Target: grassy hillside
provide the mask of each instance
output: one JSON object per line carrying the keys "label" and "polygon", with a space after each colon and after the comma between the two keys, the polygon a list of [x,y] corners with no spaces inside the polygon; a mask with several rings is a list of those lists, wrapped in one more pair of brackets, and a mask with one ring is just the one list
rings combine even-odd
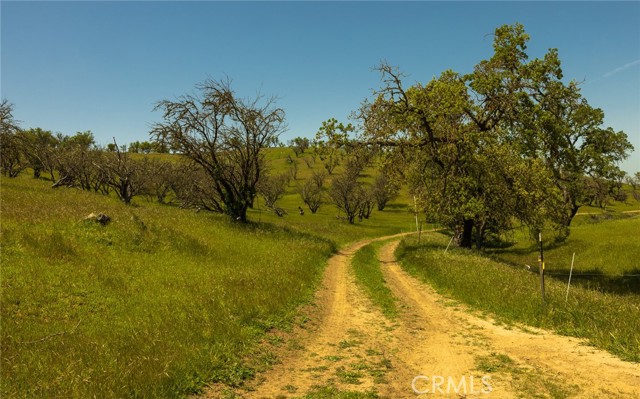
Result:
{"label": "grassy hillside", "polygon": [[[2,320],[2,397],[103,397],[174,397],[196,390],[204,381],[219,380],[235,384],[252,371],[240,361],[261,333],[273,326],[286,324],[297,305],[308,299],[316,286],[326,259],[335,246],[329,241],[267,225],[240,226],[228,223],[225,217],[145,203],[141,206],[126,207],[115,199],[73,189],[51,189],[48,182],[31,179],[26,174],[16,179],[2,178],[1,233],[2,295],[0,301]],[[107,227],[81,219],[92,212],[104,212],[114,220]]]}
{"label": "grassy hillside", "polygon": [[[273,326],[286,327],[297,309],[316,289],[328,256],[340,245],[366,238],[415,230],[415,218],[408,205],[412,202],[405,191],[383,211],[375,210],[370,218],[349,226],[332,204],[324,203],[315,215],[307,210],[297,192],[297,185],[324,167],[308,153],[297,158],[289,148],[269,149],[267,156],[272,174],[289,173],[292,166],[288,154],[297,163],[298,171],[278,205],[289,213],[279,218],[258,199],[247,226],[230,223],[225,216],[157,204],[136,196],[133,206],[126,206],[115,198],[69,188],[51,189],[49,181],[32,179],[27,172],[15,179],[0,177],[1,311],[1,350],[0,393],[3,397],[104,397],[179,397],[198,390],[205,382],[220,381],[237,385],[257,368],[274,360],[268,353],[254,353],[258,339]],[[637,219],[610,222],[615,229],[597,232],[585,221],[592,216],[584,216],[567,243],[579,247],[576,265],[584,271],[598,267],[606,273],[631,272],[640,255],[629,248],[629,240],[638,229]],[[374,267],[375,248],[367,247],[356,256],[359,280],[378,292],[382,283]],[[513,247],[491,253],[514,264],[531,263],[532,250],[523,235]],[[548,270],[560,270],[574,247],[565,246],[547,249]],[[89,213],[106,212],[113,220],[106,227],[83,219]],[[571,299],[598,309],[601,296]],[[614,329],[613,347],[620,347],[619,341],[632,339]],[[376,172],[368,168],[361,180],[371,181]],[[460,265],[474,265],[476,261],[463,255]],[[615,304],[617,296],[604,296],[605,303]],[[520,312],[519,307],[505,304],[505,310]],[[162,159],[177,160],[175,155],[155,155]],[[621,307],[620,312],[637,312],[637,308]],[[608,259],[614,248],[615,266]],[[305,215],[298,215],[299,205],[305,209]],[[339,166],[333,176],[343,173]]]}
{"label": "grassy hillside", "polygon": [[[290,156],[297,164],[298,169],[296,178],[290,181],[285,195],[277,204],[289,213],[283,217],[279,217],[263,206],[263,202],[258,198],[255,209],[251,210],[249,215],[251,220],[263,221],[290,228],[303,232],[328,238],[339,244],[344,244],[366,238],[416,230],[415,217],[409,207],[411,202],[405,190],[401,192],[398,198],[390,202],[383,211],[374,210],[370,219],[350,225],[346,221],[335,218],[340,215],[336,207],[329,203],[328,195],[325,195],[325,203],[321,206],[316,214],[312,214],[304,204],[297,191],[297,186],[310,177],[314,171],[318,172],[324,170],[322,162],[319,158],[314,159],[310,150],[297,157],[290,148],[275,148],[268,151],[266,156],[270,169],[270,174],[289,174],[292,166],[287,157]],[[375,168],[367,168],[360,179],[366,183],[371,182],[377,173]],[[344,170],[342,165],[336,168],[332,175],[327,176],[325,187],[329,187],[333,178],[342,174]],[[298,207],[302,207],[306,212],[301,217],[298,212]]]}
{"label": "grassy hillside", "polygon": [[[381,212],[375,211],[372,218],[352,225],[336,218],[337,209],[325,203],[316,214],[298,215],[297,208],[303,206],[295,186],[323,166],[318,162],[309,167],[289,149],[271,149],[267,154],[273,174],[289,172],[288,153],[299,163],[297,180],[292,180],[280,204],[290,213],[281,219],[261,206],[260,198],[249,216],[253,223],[245,226],[230,223],[225,216],[155,204],[142,197],[134,198],[134,206],[124,206],[118,199],[70,188],[51,189],[49,181],[32,179],[27,172],[15,179],[0,178],[1,191],[2,293],[0,300],[2,319],[2,397],[178,397],[198,390],[205,382],[222,381],[235,385],[254,372],[251,367],[274,360],[267,355],[250,366],[244,361],[263,332],[274,326],[287,326],[297,306],[308,299],[317,285],[327,258],[338,244],[415,228],[414,217],[400,199]],[[106,226],[82,219],[90,213],[106,212],[113,220]],[[162,159],[177,160],[173,155],[156,155]]]}
{"label": "grassy hillside", "polygon": [[[264,201],[258,196],[254,209],[249,209],[249,219],[254,222],[273,224],[297,231],[326,238],[338,244],[344,244],[366,238],[416,230],[415,217],[409,205],[413,203],[406,190],[401,190],[399,197],[389,203],[384,211],[374,211],[370,219],[351,225],[337,218],[340,214],[336,207],[330,203],[327,192],[333,178],[342,174],[344,170],[342,165],[337,166],[332,175],[328,175],[325,182],[325,193],[324,202],[315,215],[311,213],[298,194],[297,187],[312,176],[314,172],[325,171],[322,161],[309,150],[297,157],[292,149],[286,147],[268,148],[265,153],[269,175],[291,175],[292,161],[297,165],[296,177],[291,179],[287,187],[285,195],[277,202],[278,206],[286,210],[287,214],[281,218],[264,206]],[[378,173],[374,166],[364,170],[360,180],[369,184]],[[152,154],[155,158],[177,162],[180,156],[167,154]],[[302,207],[305,211],[304,217],[299,215],[298,207]],[[147,202],[143,199],[138,198],[134,201],[143,204]],[[134,154],[135,157],[142,157],[142,154]]]}

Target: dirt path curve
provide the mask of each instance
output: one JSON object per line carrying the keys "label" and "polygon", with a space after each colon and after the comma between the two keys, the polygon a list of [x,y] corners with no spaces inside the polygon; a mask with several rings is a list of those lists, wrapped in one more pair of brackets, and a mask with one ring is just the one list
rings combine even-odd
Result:
{"label": "dirt path curve", "polygon": [[393,253],[399,241],[394,241],[382,247],[379,255],[386,282],[398,300],[401,310],[398,319],[389,320],[373,305],[356,284],[350,268],[350,261],[356,251],[369,243],[401,236],[397,235],[359,242],[345,248],[329,259],[321,288],[317,293],[313,305],[303,310],[309,321],[285,337],[286,344],[273,348],[281,362],[243,387],[232,392],[221,386],[205,393],[206,398],[298,398],[314,392],[324,392],[323,398],[334,397],[336,391],[377,392],[381,397],[396,398],[494,398],[498,399],[542,397],[613,398],[640,398],[640,366],[623,362],[605,353],[581,345],[580,341],[540,331],[529,333],[497,326],[455,306],[427,286],[404,272],[395,261]]}

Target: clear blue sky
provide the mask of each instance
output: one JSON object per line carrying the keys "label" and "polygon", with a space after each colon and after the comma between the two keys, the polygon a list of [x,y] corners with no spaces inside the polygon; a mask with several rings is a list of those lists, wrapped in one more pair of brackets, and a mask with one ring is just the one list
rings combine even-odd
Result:
{"label": "clear blue sky", "polygon": [[521,22],[531,36],[529,55],[541,57],[548,48],[558,48],[566,78],[584,80],[583,93],[590,103],[605,110],[607,125],[627,133],[637,150],[622,167],[631,173],[640,169],[640,2],[345,2],[24,2],[1,1],[1,95],[15,104],[15,116],[24,128],[37,127],[68,134],[91,129],[99,143],[106,144],[114,137],[121,143],[148,139],[149,124],[161,118],[152,109],[156,101],[193,91],[194,84],[210,77],[217,79],[229,75],[240,95],[251,96],[258,92],[280,96],[279,104],[287,113],[289,131],[281,137],[284,141],[296,136],[313,136],[323,120],[333,117],[343,120],[379,85],[379,75],[370,69],[384,59],[409,75],[407,83],[425,82],[449,68],[465,74],[478,62],[491,56],[492,32],[500,24]]}

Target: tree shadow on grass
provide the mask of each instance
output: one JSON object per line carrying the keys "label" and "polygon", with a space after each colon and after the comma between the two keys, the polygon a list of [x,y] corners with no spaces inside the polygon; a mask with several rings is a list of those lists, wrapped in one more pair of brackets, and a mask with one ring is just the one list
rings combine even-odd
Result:
{"label": "tree shadow on grass", "polygon": [[407,205],[406,204],[396,203],[385,204],[385,209],[381,212],[384,212],[384,210],[399,209],[407,209]]}
{"label": "tree shadow on grass", "polygon": [[[620,295],[640,295],[640,266],[634,269],[625,271],[624,275],[615,275],[607,274],[598,268],[577,271],[573,271],[571,279],[571,285],[598,291]],[[539,248],[536,243],[532,243],[530,246],[521,248],[513,248],[514,242],[493,242],[480,253],[489,258],[500,263],[508,265],[515,268],[522,268],[522,264],[518,262],[510,261],[501,256],[507,254],[521,256],[525,256],[530,255],[537,256]],[[545,275],[549,277],[567,284],[570,272],[570,268],[554,268],[545,272]],[[563,245],[560,243],[552,242],[544,246],[544,251]],[[529,271],[538,275],[538,265],[536,264]]]}
{"label": "tree shadow on grass", "polygon": [[[571,276],[571,285],[618,295],[640,295],[640,268],[636,268],[628,271],[622,275],[608,275],[598,269],[582,270],[578,272],[574,270]],[[554,279],[561,281],[566,285],[569,279],[570,269],[566,268],[564,269],[556,269],[548,271],[545,275]]]}

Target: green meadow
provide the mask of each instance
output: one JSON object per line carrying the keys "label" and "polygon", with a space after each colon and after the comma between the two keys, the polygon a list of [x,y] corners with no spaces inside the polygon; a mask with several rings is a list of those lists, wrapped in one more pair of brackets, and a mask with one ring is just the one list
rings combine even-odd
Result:
{"label": "green meadow", "polygon": [[[570,273],[572,284],[598,290],[621,294],[640,294],[640,246],[637,242],[637,237],[640,230],[640,213],[623,213],[619,211],[609,211],[603,213],[577,215],[573,223],[570,236],[561,243],[555,241],[552,232],[543,233],[543,252],[545,267],[545,274],[550,278],[568,283]],[[528,232],[523,230],[516,230],[503,238],[502,244],[497,248],[486,248],[485,253],[498,260],[516,267],[522,267],[537,271],[539,267],[539,244],[532,240]],[[639,205],[636,201],[614,205],[618,208],[627,209],[638,209]]]}

